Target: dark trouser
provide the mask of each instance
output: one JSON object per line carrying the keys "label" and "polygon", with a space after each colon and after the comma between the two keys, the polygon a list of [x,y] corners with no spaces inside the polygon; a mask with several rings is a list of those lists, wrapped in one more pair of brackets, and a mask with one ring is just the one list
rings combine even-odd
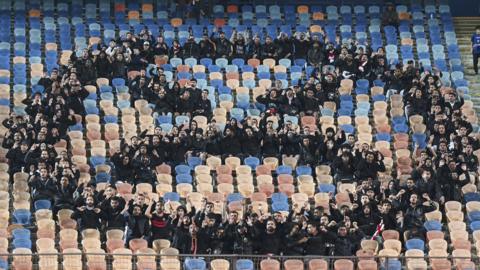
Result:
{"label": "dark trouser", "polygon": [[473,66],[475,74],[478,74],[478,58],[480,57],[480,53],[473,53]]}

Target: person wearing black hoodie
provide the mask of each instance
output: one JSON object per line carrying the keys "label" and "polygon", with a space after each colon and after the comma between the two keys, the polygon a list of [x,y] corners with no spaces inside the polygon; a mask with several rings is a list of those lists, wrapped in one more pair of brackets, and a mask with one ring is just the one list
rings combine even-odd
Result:
{"label": "person wearing black hoodie", "polygon": [[298,33],[293,41],[294,51],[294,55],[295,59],[306,59],[309,46],[310,46],[310,39],[306,38],[304,33]]}
{"label": "person wearing black hoodie", "polygon": [[287,131],[286,133],[282,133],[280,136],[281,145],[283,146],[282,149],[282,155],[289,156],[297,156],[300,152],[300,137],[292,131]]}
{"label": "person wearing black hoodie", "polygon": [[251,128],[250,127],[246,127],[244,131],[244,133],[241,139],[242,147],[242,151],[245,156],[251,156],[258,157],[259,159],[261,151],[260,144],[262,138],[261,133],[255,131]]}
{"label": "person wearing black hoodie", "polygon": [[141,205],[134,205],[131,214],[127,211],[123,213],[126,218],[127,230],[126,239],[127,244],[131,239],[140,238],[148,239],[150,232],[150,227],[149,220],[143,212]]}
{"label": "person wearing black hoodie", "polygon": [[370,205],[369,204],[365,204],[362,211],[354,218],[358,224],[359,228],[368,236],[373,236],[377,227],[380,223],[381,219],[380,218],[377,214],[373,212]]}
{"label": "person wearing black hoodie", "polygon": [[28,184],[31,189],[33,201],[42,200],[52,200],[56,191],[56,187],[55,182],[50,176],[48,170],[45,168],[41,168],[39,176],[34,176],[30,178]]}
{"label": "person wearing black hoodie", "polygon": [[222,159],[224,159],[230,156],[240,156],[242,152],[242,147],[240,139],[231,128],[226,128],[225,130],[225,134],[224,138],[220,142],[222,154]]}
{"label": "person wearing black hoodie", "polygon": [[310,48],[307,53],[307,60],[309,64],[319,69],[324,59],[324,52],[322,48],[320,43],[317,41],[315,41]]}
{"label": "person wearing black hoodie", "polygon": [[14,173],[22,171],[22,168],[26,166],[25,158],[28,152],[28,150],[29,146],[27,141],[23,141],[19,144],[20,143],[15,143],[13,147],[14,148],[9,149],[6,155],[7,160],[8,158],[9,164],[9,171],[10,175],[13,175]]}
{"label": "person wearing black hoodie", "polygon": [[272,129],[268,129],[262,139],[261,146],[262,152],[262,156],[265,157],[277,157],[279,154],[279,150],[280,144],[279,139],[275,130]]}
{"label": "person wearing black hoodie", "polygon": [[183,55],[184,58],[188,58],[190,57],[195,58],[199,58],[200,56],[200,49],[199,45],[195,42],[195,40],[193,36],[189,36],[188,40],[185,43],[183,49],[184,54]]}
{"label": "person wearing black hoodie", "polygon": [[334,177],[336,181],[347,180],[351,181],[354,177],[355,169],[354,163],[354,159],[353,155],[349,152],[343,152],[341,149],[339,152],[339,156],[336,157],[332,165],[332,167],[334,170]]}
{"label": "person wearing black hoodie", "polygon": [[95,208],[95,201],[93,196],[87,196],[85,200],[85,205],[78,207],[77,208],[72,215],[72,219],[79,220],[79,230],[90,229],[95,229],[99,230],[101,226],[101,220],[102,214],[100,208]]}
{"label": "person wearing black hoodie", "polygon": [[271,37],[267,36],[265,42],[263,46],[263,51],[262,53],[264,58],[272,58],[276,59],[277,57],[277,47],[273,42]]}
{"label": "person wearing black hoodie", "polygon": [[302,243],[302,240],[305,236],[301,230],[300,226],[298,224],[294,224],[291,229],[289,233],[285,236],[284,243],[285,244],[284,255],[291,256],[302,256],[304,252],[304,243]]}
{"label": "person wearing black hoodie", "polygon": [[134,175],[134,168],[131,161],[130,157],[128,155],[124,155],[118,148],[118,150],[111,158],[111,160],[115,166],[116,180],[124,182],[133,183]]}
{"label": "person wearing black hoodie", "polygon": [[385,170],[385,166],[383,162],[383,158],[379,152],[376,153],[372,152],[367,152],[367,153],[364,159],[362,158],[358,163],[356,167],[357,170],[356,170],[355,174],[358,180],[366,179],[368,178],[377,179],[377,176],[378,172],[384,172]]}
{"label": "person wearing black hoodie", "polygon": [[258,235],[255,236],[256,241],[258,241],[258,246],[260,246],[260,254],[265,254],[263,255],[270,254],[279,255],[282,249],[282,237],[277,229],[276,222],[272,219],[266,220],[265,230],[261,231]]}
{"label": "person wearing black hoodie", "polygon": [[132,164],[134,168],[135,178],[135,184],[142,183],[154,183],[156,178],[151,168],[152,164],[152,159],[147,151],[147,145],[141,145],[139,150],[135,154],[132,161]]}
{"label": "person wearing black hoodie", "polygon": [[193,116],[201,115],[207,117],[207,119],[211,118],[212,114],[212,107],[210,99],[208,98],[209,94],[208,90],[203,90],[200,99],[195,102],[195,108],[193,112]]}
{"label": "person wearing black hoodie", "polygon": [[358,250],[361,239],[365,236],[361,230],[354,223],[353,228],[348,229],[345,224],[340,224],[338,227],[336,236],[333,242],[334,246],[334,256],[354,256],[356,250]]}
{"label": "person wearing black hoodie", "polygon": [[213,36],[215,32],[215,30],[212,34],[211,39],[215,44],[216,58],[229,58],[232,54],[232,45],[230,41],[225,37],[225,33],[224,32],[220,32],[219,34],[219,38],[214,38]]}
{"label": "person wearing black hoodie", "polygon": [[[285,95],[282,95],[280,99],[279,109],[282,114],[296,115],[297,114],[301,111],[302,105],[301,101],[300,100],[295,94],[295,93],[292,88],[288,88],[286,91]],[[317,109],[318,111],[318,106]]]}
{"label": "person wearing black hoodie", "polygon": [[102,212],[104,221],[105,221],[107,230],[114,229],[118,229],[122,230],[124,229],[126,224],[126,220],[124,216],[128,209],[128,206],[122,209],[119,198],[115,197],[111,197],[110,201],[110,205],[103,211]]}
{"label": "person wearing black hoodie", "polygon": [[292,58],[293,50],[293,45],[292,41],[288,36],[287,34],[282,32],[276,40],[274,41],[278,50],[276,52],[278,59],[282,59],[286,58],[288,59]]}
{"label": "person wearing black hoodie", "polygon": [[397,228],[397,224],[395,212],[392,208],[392,203],[388,201],[384,201],[379,208],[380,213],[380,217],[384,226],[384,230],[396,230]]}
{"label": "person wearing black hoodie", "polygon": [[56,213],[61,209],[73,209],[75,203],[74,200],[73,195],[75,191],[75,185],[71,184],[67,176],[62,176],[58,184],[57,185],[57,191],[55,192],[53,208],[55,214]]}
{"label": "person wearing black hoodie", "polygon": [[307,226],[307,231],[308,235],[299,242],[305,244],[305,255],[318,255],[323,256],[327,255],[327,251],[326,244],[334,239],[336,235],[330,232],[322,225],[319,229],[315,223],[309,223]]}

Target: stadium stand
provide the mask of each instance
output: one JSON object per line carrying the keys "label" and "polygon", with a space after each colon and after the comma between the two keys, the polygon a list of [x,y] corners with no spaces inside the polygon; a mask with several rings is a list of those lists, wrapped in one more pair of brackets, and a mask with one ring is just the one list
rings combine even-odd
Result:
{"label": "stadium stand", "polygon": [[0,157],[0,269],[198,269],[338,269],[476,269],[480,232],[480,196],[478,192],[478,119],[470,97],[448,3],[444,1],[406,1],[398,6],[377,1],[361,4],[276,5],[222,4],[208,5],[209,1],[106,1],[0,0],[0,106],[2,147]]}

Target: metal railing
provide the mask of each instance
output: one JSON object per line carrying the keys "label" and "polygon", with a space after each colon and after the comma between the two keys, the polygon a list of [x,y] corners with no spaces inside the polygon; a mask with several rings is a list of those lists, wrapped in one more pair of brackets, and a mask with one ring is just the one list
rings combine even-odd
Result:
{"label": "metal railing", "polygon": [[[11,265],[18,261],[24,262],[31,261],[33,270],[39,269],[39,265],[45,263],[49,265],[57,264],[59,270],[68,270],[69,266],[64,265],[65,258],[71,261],[73,260],[82,265],[82,269],[87,269],[88,260],[94,257],[96,261],[103,261],[102,256],[105,260],[106,270],[113,269],[114,262],[116,258],[123,257],[122,262],[123,265],[131,263],[132,270],[136,270],[138,261],[147,261],[154,262],[156,269],[161,269],[161,262],[165,259],[177,259],[180,264],[180,269],[185,269],[184,264],[187,259],[201,259],[205,261],[206,269],[210,269],[210,262],[216,259],[224,259],[230,262],[230,270],[235,270],[237,262],[243,259],[247,259],[252,261],[255,269],[261,269],[260,265],[263,260],[277,260],[280,264],[282,269],[284,269],[284,262],[288,260],[301,260],[304,264],[304,269],[309,269],[309,261],[316,259],[323,259],[327,264],[327,269],[334,269],[335,261],[342,259],[352,261],[354,268],[352,269],[357,269],[357,265],[360,260],[374,260],[377,264],[377,269],[387,270],[392,269],[401,269],[407,266],[409,261],[423,259],[430,267],[433,259],[439,259],[448,260],[452,266],[459,264],[461,260],[471,261],[477,266],[479,262],[478,256],[474,255],[471,257],[454,257],[450,255],[446,257],[432,257],[428,256],[420,257],[405,257],[403,254],[397,257],[371,256],[364,257],[350,256],[285,256],[273,255],[269,256],[265,255],[226,255],[220,254],[216,255],[212,254],[204,255],[184,255],[140,254],[116,254],[94,253],[55,253],[13,254],[0,254],[0,259],[6,260],[10,263],[8,269],[12,269]],[[124,260],[128,255],[131,259]],[[398,268],[399,264],[402,268]],[[396,263],[392,262],[399,261]]]}

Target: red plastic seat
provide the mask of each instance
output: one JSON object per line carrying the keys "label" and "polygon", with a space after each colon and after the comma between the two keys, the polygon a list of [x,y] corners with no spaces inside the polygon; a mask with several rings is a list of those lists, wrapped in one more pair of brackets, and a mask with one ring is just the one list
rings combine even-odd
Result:
{"label": "red plastic seat", "polygon": [[218,174],[223,174],[232,175],[232,169],[227,165],[218,165],[216,168],[217,175]]}
{"label": "red plastic seat", "polygon": [[220,174],[218,175],[217,176],[217,184],[224,183],[233,184],[233,176],[230,174]]}
{"label": "red plastic seat", "polygon": [[145,239],[141,239],[137,238],[138,239],[133,239],[129,241],[129,246],[132,251],[132,252],[136,252],[138,250],[143,248],[147,248],[148,247],[148,243]]}
{"label": "red plastic seat", "polygon": [[294,180],[292,175],[285,174],[281,174],[277,176],[277,180],[279,185],[284,184],[293,184],[293,180]]}

